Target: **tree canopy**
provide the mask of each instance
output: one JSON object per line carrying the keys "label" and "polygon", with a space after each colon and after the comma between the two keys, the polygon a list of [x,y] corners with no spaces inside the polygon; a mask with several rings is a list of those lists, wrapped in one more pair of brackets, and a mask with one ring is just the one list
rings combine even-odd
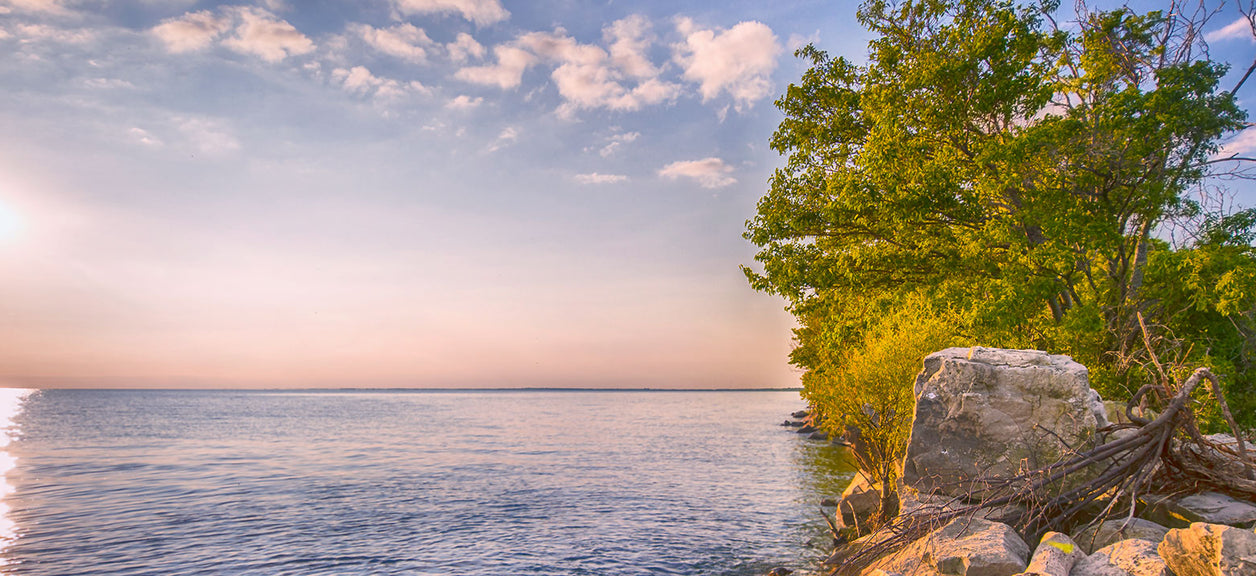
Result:
{"label": "tree canopy", "polygon": [[752,287],[784,297],[799,322],[792,362],[804,369],[804,395],[815,404],[834,396],[850,400],[840,413],[828,413],[833,428],[859,424],[848,403],[872,405],[876,387],[856,386],[857,358],[895,340],[889,333],[946,323],[936,343],[1035,348],[1068,354],[1090,367],[1094,383],[1109,397],[1139,388],[1145,330],[1185,361],[1207,363],[1224,377],[1247,427],[1255,426],[1256,252],[1251,245],[1256,212],[1229,209],[1197,194],[1228,159],[1217,157],[1220,139],[1246,126],[1246,114],[1219,84],[1228,67],[1208,59],[1198,20],[1181,12],[1078,11],[1074,22],[1058,25],[1059,3],[1018,4],[1007,0],[867,0],[856,16],[874,34],[865,62],[831,56],[811,45],[797,51],[812,67],[776,103],[785,116],[770,143],[788,162],[775,172],[745,236],[759,248],[761,271],[745,270]]}

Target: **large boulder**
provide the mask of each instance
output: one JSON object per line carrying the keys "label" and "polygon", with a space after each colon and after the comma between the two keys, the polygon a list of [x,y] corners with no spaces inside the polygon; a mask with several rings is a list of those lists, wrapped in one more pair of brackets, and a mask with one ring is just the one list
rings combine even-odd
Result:
{"label": "large boulder", "polygon": [[1092,440],[1096,429],[1107,424],[1104,406],[1097,393],[1089,388],[1087,368],[1065,356],[1030,350],[975,348],[949,348],[927,356],[915,383],[917,406],[903,471],[904,482],[923,493],[937,493],[951,495],[979,494],[979,486],[970,483],[980,475],[1011,476],[1021,471],[1045,467],[1070,452],[1070,447],[1086,447]]}
{"label": "large boulder", "polygon": [[1170,530],[1158,546],[1158,552],[1175,576],[1256,576],[1256,534],[1249,530],[1223,525],[1198,522],[1187,528]]}
{"label": "large boulder", "polygon": [[1141,539],[1130,539],[1111,544],[1078,561],[1073,568],[1071,576],[1174,576],[1169,571],[1164,560],[1158,555],[1156,543]]}
{"label": "large boulder", "polygon": [[1088,527],[1074,535],[1074,539],[1086,553],[1092,553],[1096,550],[1124,540],[1137,539],[1148,541],[1154,546],[1161,541],[1169,529],[1157,523],[1140,518],[1132,518],[1127,521],[1123,519],[1107,520],[1097,526]]}
{"label": "large boulder", "polygon": [[877,561],[863,572],[864,576],[870,576],[876,571],[899,574],[903,576],[1009,576],[1023,572],[1026,568],[1030,549],[1012,528],[1004,524],[974,518],[955,520],[891,555]]}

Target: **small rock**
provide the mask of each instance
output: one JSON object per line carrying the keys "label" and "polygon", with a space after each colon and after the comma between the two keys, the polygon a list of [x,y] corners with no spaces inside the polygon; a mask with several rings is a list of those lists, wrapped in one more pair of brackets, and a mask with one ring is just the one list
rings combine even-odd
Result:
{"label": "small rock", "polygon": [[1149,519],[1170,527],[1183,528],[1197,522],[1228,525],[1246,528],[1256,525],[1256,505],[1235,499],[1217,492],[1206,492],[1178,498],[1148,498],[1152,503],[1144,514]]}
{"label": "small rock", "polygon": [[1034,552],[1025,572],[1050,576],[1069,576],[1075,563],[1086,556],[1079,546],[1067,535],[1056,532],[1048,532],[1043,537],[1040,543]]}
{"label": "small rock", "polygon": [[806,418],[810,415],[809,411],[805,410],[801,410],[792,413],[790,417],[797,418]]}
{"label": "small rock", "polygon": [[1249,530],[1222,525],[1197,522],[1186,529],[1170,529],[1158,547],[1158,553],[1175,576],[1256,576],[1256,534]]}
{"label": "small rock", "polygon": [[853,477],[851,482],[843,492],[842,497],[838,504],[839,510],[839,515],[843,525],[851,527],[866,527],[879,510],[881,497],[879,487],[871,483],[869,479],[860,471]]}
{"label": "small rock", "polygon": [[768,572],[768,576],[787,576],[793,572],[793,570],[787,568],[781,567],[776,567]]}
{"label": "small rock", "polygon": [[820,501],[820,507],[837,507],[839,503],[838,504],[838,500],[830,498],[825,498]]}
{"label": "small rock", "polygon": [[1130,539],[1139,539],[1158,544],[1168,532],[1168,528],[1154,522],[1140,518],[1131,518],[1128,523],[1124,520],[1108,520],[1097,526],[1090,527],[1074,535],[1074,539],[1086,553],[1092,553],[1096,550],[1117,542]]}
{"label": "small rock", "polygon": [[829,437],[827,433],[822,431],[816,431],[810,434],[809,439],[812,440],[828,441]]}
{"label": "small rock", "polygon": [[1157,551],[1156,544],[1142,539],[1127,539],[1099,549],[1093,554],[1078,561],[1071,572],[1071,576],[1172,576],[1166,564]]}
{"label": "small rock", "polygon": [[805,425],[801,427],[795,432],[802,434],[809,434],[815,432],[817,429],[813,426],[809,425]]}

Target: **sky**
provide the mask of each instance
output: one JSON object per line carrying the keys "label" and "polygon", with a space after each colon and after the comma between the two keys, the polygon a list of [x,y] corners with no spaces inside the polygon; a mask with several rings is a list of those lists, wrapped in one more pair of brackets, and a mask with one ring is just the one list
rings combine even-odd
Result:
{"label": "sky", "polygon": [[[854,21],[854,2],[793,1],[343,0],[0,0],[0,385],[39,387],[572,387],[749,388],[797,386],[798,374],[786,364],[793,322],[780,299],[753,292],[739,269],[755,252],[740,235],[781,158],[766,145],[781,116],[771,104],[806,68],[792,50],[808,43],[862,61],[869,35]],[[1256,47],[1233,23],[1237,13],[1221,13],[1210,36],[1214,56],[1246,68]],[[1245,133],[1233,146],[1256,148]]]}

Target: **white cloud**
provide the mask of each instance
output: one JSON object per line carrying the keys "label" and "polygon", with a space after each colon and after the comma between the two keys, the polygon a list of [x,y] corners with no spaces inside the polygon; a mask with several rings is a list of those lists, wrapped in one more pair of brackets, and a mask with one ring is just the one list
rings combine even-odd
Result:
{"label": "white cloud", "polygon": [[525,69],[536,61],[536,57],[527,51],[513,46],[504,45],[493,48],[497,60],[496,64],[490,65],[463,68],[457,71],[455,75],[458,79],[477,84],[486,85],[495,85],[503,89],[509,89],[517,87],[522,81],[522,77]]}
{"label": "white cloud", "polygon": [[1249,128],[1244,130],[1220,148],[1215,156],[1221,158],[1236,156],[1249,156],[1256,152],[1256,128]]}
{"label": "white cloud", "polygon": [[235,9],[240,20],[234,35],[223,42],[228,48],[241,53],[252,54],[272,63],[280,61],[289,56],[305,54],[313,51],[315,47],[311,40],[286,21],[278,19],[268,11],[256,8],[243,7]]}
{"label": "white cloud", "polygon": [[701,160],[672,162],[658,172],[660,177],[674,180],[684,177],[695,181],[704,188],[712,189],[727,186],[738,181],[729,174],[735,169],[719,158],[710,157]]}
{"label": "white cloud", "polygon": [[130,82],[122,79],[112,78],[92,78],[84,81],[84,85],[93,89],[127,89],[136,87]]}
{"label": "white cloud", "polygon": [[[632,71],[631,75],[625,71],[608,51],[596,45],[579,43],[560,28],[552,32],[533,32],[522,35],[510,44],[494,47],[498,62],[493,65],[463,68],[455,75],[461,79],[482,84],[495,84],[504,89],[518,87],[525,69],[541,60],[556,64],[550,76],[565,102],[559,109],[560,115],[569,115],[579,109],[605,108],[612,110],[630,111],[676,98],[680,92],[680,86],[651,77],[630,88],[623,83],[626,77],[649,72],[657,75],[657,69],[627,57],[621,58]],[[640,40],[627,29],[616,31],[613,24],[605,35],[618,41],[631,36],[629,45]],[[632,51],[620,47],[621,57]],[[643,25],[637,22],[635,29],[641,29]]]}
{"label": "white cloud", "polygon": [[795,51],[809,44],[818,44],[821,39],[820,31],[817,30],[808,36],[803,36],[799,34],[791,34],[787,42],[787,45],[791,51]]}
{"label": "white cloud", "polygon": [[163,142],[145,130],[137,127],[133,127],[127,133],[137,142],[144,145],[152,147],[161,147]]}
{"label": "white cloud", "polygon": [[637,78],[652,78],[658,76],[658,70],[649,60],[647,50],[653,40],[650,34],[651,24],[642,15],[634,15],[619,20],[604,28],[603,36],[608,46],[613,64],[626,75]]}
{"label": "white cloud", "polygon": [[452,61],[459,63],[464,62],[472,58],[477,59],[482,59],[486,52],[485,47],[478,42],[468,33],[462,32],[457,35],[455,42],[447,43],[446,48]]}
{"label": "white cloud", "polygon": [[360,37],[370,46],[382,53],[415,63],[424,63],[427,58],[427,49],[435,45],[424,31],[408,23],[404,23],[386,29],[374,28],[368,25],[360,24],[351,25],[350,29],[352,33]]}
{"label": "white cloud", "polygon": [[204,49],[216,39],[231,28],[231,22],[229,18],[204,10],[186,14],[180,17],[167,19],[150,31],[166,45],[171,53],[180,53]]}
{"label": "white cloud", "polygon": [[478,107],[483,101],[483,97],[472,97],[465,95],[460,95],[446,102],[446,108],[457,110],[469,110]]}
{"label": "white cloud", "polygon": [[677,29],[686,38],[684,43],[675,46],[675,59],[683,68],[683,75],[687,80],[697,83],[704,102],[713,99],[723,91],[733,98],[736,108],[741,111],[771,93],[770,75],[775,69],[781,49],[771,29],[763,23],[752,21],[740,23],[726,31],[699,29],[688,17],[677,20]]}
{"label": "white cloud", "polygon": [[587,174],[578,174],[574,176],[574,180],[578,183],[588,185],[611,184],[626,182],[630,179],[626,175],[608,174],[602,174],[595,172]]}
{"label": "white cloud", "polygon": [[48,41],[69,44],[83,44],[91,41],[96,37],[92,31],[84,29],[66,29],[40,24],[18,24],[14,30],[22,43]]}
{"label": "white cloud", "polygon": [[1220,29],[1208,32],[1204,35],[1204,39],[1208,42],[1214,42],[1231,39],[1246,38],[1250,41],[1256,41],[1256,37],[1253,36],[1252,26],[1250,21],[1245,16],[1240,16],[1237,20]]}
{"label": "white cloud", "polygon": [[42,12],[56,14],[63,14],[68,13],[63,0],[0,0],[0,8],[6,8],[2,13],[9,13],[10,11],[29,12]]}
{"label": "white cloud", "polygon": [[628,132],[615,134],[608,138],[608,143],[599,150],[599,155],[604,158],[608,158],[617,152],[624,144],[633,142],[640,136],[640,132]]}
{"label": "white cloud", "polygon": [[455,13],[478,25],[485,25],[492,24],[505,20],[509,17],[509,12],[503,8],[499,0],[394,0],[394,5],[401,13],[408,14]]}
{"label": "white cloud", "polygon": [[517,142],[521,132],[515,127],[506,127],[501,131],[496,139],[488,149],[489,152],[494,152],[512,144]]}
{"label": "white cloud", "polygon": [[182,118],[177,120],[177,127],[193,147],[203,153],[210,155],[220,155],[240,149],[239,141],[218,121],[202,118]]}
{"label": "white cloud", "polygon": [[222,44],[238,53],[255,55],[268,62],[277,62],[294,55],[307,54],[315,49],[314,43],[285,20],[279,19],[272,13],[264,9],[255,7],[230,6],[221,8],[219,14],[204,10],[165,20],[150,31],[166,45],[171,53],[180,53],[204,49],[228,32],[234,29],[234,35],[222,40]]}
{"label": "white cloud", "polygon": [[410,82],[404,84],[397,80],[375,76],[369,69],[363,66],[355,66],[351,68],[337,68],[332,71],[331,76],[334,81],[339,82],[344,89],[352,94],[363,95],[371,95],[380,99],[387,99],[400,97],[409,92],[427,94],[431,91],[417,81]]}

